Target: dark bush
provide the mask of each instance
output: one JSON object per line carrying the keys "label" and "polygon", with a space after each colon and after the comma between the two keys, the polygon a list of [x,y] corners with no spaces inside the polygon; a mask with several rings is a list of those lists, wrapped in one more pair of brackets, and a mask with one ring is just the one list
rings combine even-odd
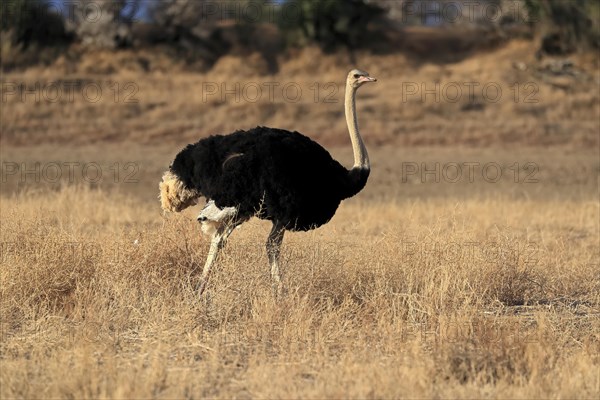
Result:
{"label": "dark bush", "polygon": [[[17,45],[25,49],[34,43],[43,46],[48,46],[67,43],[71,38],[69,34],[67,34],[62,16],[56,7],[43,0],[5,0],[0,6],[1,13],[0,26],[3,36],[2,45]],[[10,40],[11,43],[4,43],[5,40]]]}
{"label": "dark bush", "polygon": [[309,0],[289,0],[281,6],[278,20],[280,28],[286,36],[286,43],[293,45],[305,45],[309,43],[315,43],[319,45],[325,50],[330,51],[340,47],[345,47],[350,50],[362,47],[368,44],[371,38],[369,24],[384,14],[384,10],[373,4],[368,4],[363,0],[323,0],[319,1]]}
{"label": "dark bush", "polygon": [[600,20],[599,22],[600,5],[597,1],[577,0],[525,0],[525,4],[529,14],[531,23],[539,30],[542,35],[541,52],[551,55],[564,55],[579,49],[584,50],[592,48],[596,49],[600,48]]}

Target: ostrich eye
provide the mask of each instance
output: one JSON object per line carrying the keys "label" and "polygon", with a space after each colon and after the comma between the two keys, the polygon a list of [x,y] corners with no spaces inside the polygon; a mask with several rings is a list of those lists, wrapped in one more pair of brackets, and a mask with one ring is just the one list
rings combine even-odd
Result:
{"label": "ostrich eye", "polygon": [[354,78],[357,79],[360,77],[360,74],[354,74]]}

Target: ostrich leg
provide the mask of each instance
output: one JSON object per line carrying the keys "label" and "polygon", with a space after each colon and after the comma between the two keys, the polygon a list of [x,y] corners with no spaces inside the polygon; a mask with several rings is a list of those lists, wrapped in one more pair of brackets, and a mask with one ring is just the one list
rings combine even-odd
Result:
{"label": "ostrich leg", "polygon": [[267,239],[266,248],[271,270],[271,277],[273,281],[273,285],[279,295],[282,289],[282,285],[279,267],[279,262],[280,248],[283,240],[285,229],[273,223],[273,227]]}
{"label": "ostrich leg", "polygon": [[238,224],[228,224],[220,226],[213,234],[207,258],[203,270],[201,280],[198,290],[198,295],[201,296],[206,288],[211,270],[219,252],[224,246],[229,236],[237,225]]}
{"label": "ostrich leg", "polygon": [[199,295],[202,295],[206,287],[211,270],[219,252],[224,246],[227,239],[234,229],[234,228],[246,220],[243,218],[237,218],[237,210],[233,207],[227,207],[223,209],[218,208],[213,200],[209,200],[197,218],[201,225],[201,229],[203,233],[211,236],[211,243],[206,261],[204,266],[200,284],[198,289]]}

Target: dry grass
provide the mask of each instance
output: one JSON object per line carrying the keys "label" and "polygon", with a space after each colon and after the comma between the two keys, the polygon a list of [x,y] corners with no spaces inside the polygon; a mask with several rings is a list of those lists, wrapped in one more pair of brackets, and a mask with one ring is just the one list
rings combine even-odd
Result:
{"label": "dry grass", "polygon": [[[164,64],[157,55],[141,52],[109,54],[89,53],[74,71],[60,60],[49,68],[36,68],[3,75],[2,143],[25,145],[54,142],[83,144],[101,141],[134,141],[138,143],[156,143],[196,141],[198,137],[262,125],[298,130],[325,144],[347,144],[347,137],[343,109],[344,79],[352,62],[344,55],[323,55],[318,50],[309,48],[285,60],[280,60],[280,70],[274,75],[261,74],[263,61],[257,56],[248,58],[224,57],[207,73],[180,70],[176,65]],[[485,145],[495,144],[544,145],[568,144],[577,147],[598,146],[599,67],[597,57],[589,55],[574,56],[574,75],[539,74],[540,63],[534,59],[535,45],[531,42],[515,40],[498,50],[445,65],[410,59],[400,54],[388,55],[358,54],[358,65],[380,79],[377,85],[362,89],[358,102],[360,122],[369,145],[389,144],[450,145],[454,144]],[[26,84],[33,93],[21,95],[16,85]],[[141,62],[152,64],[150,72],[143,72]],[[528,66],[527,71],[514,68],[516,64]],[[62,88],[59,95],[52,81]]]}
{"label": "dry grass", "polygon": [[[506,191],[494,196],[478,190],[465,199],[451,195],[377,200],[366,195],[382,183],[375,178],[360,196],[344,203],[331,223],[316,231],[286,235],[283,254],[287,294],[278,300],[272,294],[263,244],[270,226],[255,219],[234,233],[211,280],[206,298],[198,298],[194,292],[208,245],[200,236],[193,211],[162,218],[156,198],[158,177],[148,185],[144,200],[116,190],[100,190],[81,185],[50,191],[24,189],[18,194],[4,195],[0,207],[2,227],[0,394],[2,398],[365,398],[419,397],[470,398],[597,398],[600,392],[600,280],[598,261],[600,207],[597,196],[597,165],[568,194],[531,198]],[[546,179],[542,184],[553,190],[563,186]],[[374,150],[373,159],[383,159],[381,152]]]}

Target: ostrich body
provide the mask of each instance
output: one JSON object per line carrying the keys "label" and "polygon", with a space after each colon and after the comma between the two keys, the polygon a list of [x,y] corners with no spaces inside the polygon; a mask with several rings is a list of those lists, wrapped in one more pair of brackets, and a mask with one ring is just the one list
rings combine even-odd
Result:
{"label": "ostrich body", "polygon": [[199,292],[204,291],[213,264],[219,251],[234,228],[253,216],[272,221],[273,225],[267,241],[267,253],[274,282],[280,290],[279,253],[285,230],[304,231],[316,228],[328,222],[334,215],[341,201],[358,193],[366,184],[370,171],[368,155],[358,129],[355,106],[356,90],[365,83],[377,81],[366,72],[354,69],[348,74],[345,97],[345,112],[354,154],[354,166],[349,170],[332,158],[328,151],[309,138],[299,133],[273,128],[259,127],[246,131],[237,131],[228,135],[215,135],[186,146],[176,157],[160,184],[160,197],[163,210],[178,212],[196,203],[199,197],[206,197],[207,203],[198,217],[204,233],[211,236],[211,245],[203,271]]}

